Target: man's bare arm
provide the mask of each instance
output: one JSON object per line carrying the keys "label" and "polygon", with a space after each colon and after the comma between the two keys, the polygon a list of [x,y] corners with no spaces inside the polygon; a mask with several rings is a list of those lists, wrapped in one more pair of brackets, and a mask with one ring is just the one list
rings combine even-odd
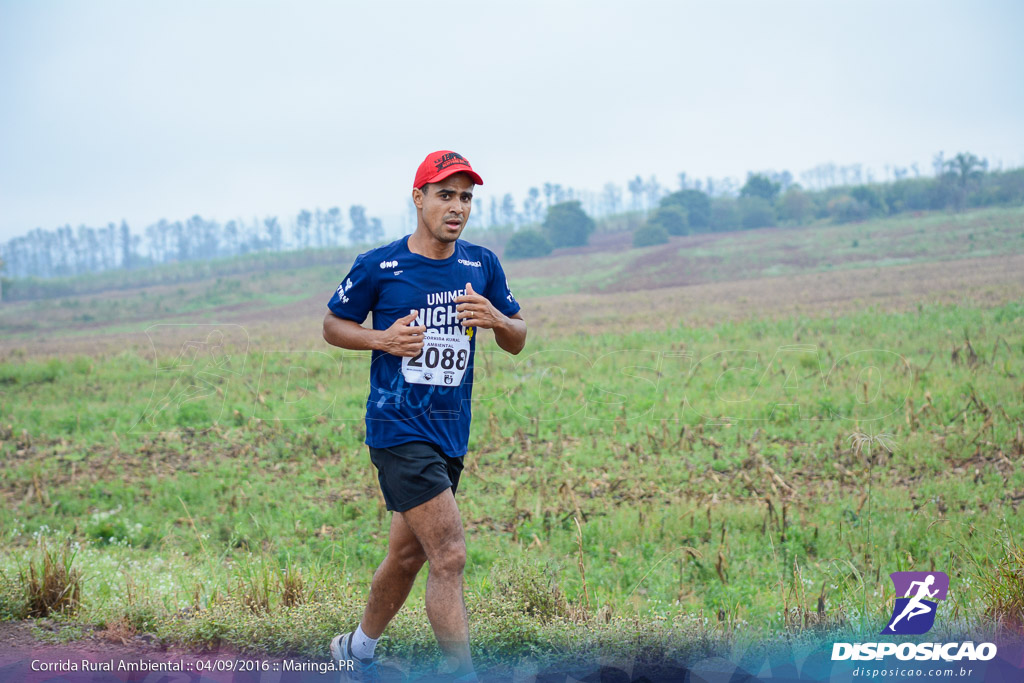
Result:
{"label": "man's bare arm", "polygon": [[329,344],[351,350],[377,350],[398,356],[415,357],[422,349],[425,326],[409,326],[416,319],[417,311],[411,311],[408,315],[397,320],[387,330],[374,330],[365,328],[356,322],[338,317],[331,312],[326,314],[323,324],[323,337]]}
{"label": "man's bare arm", "polygon": [[492,328],[495,336],[495,342],[505,351],[514,355],[522,351],[525,345],[527,334],[527,324],[519,312],[509,317],[505,317],[505,325]]}

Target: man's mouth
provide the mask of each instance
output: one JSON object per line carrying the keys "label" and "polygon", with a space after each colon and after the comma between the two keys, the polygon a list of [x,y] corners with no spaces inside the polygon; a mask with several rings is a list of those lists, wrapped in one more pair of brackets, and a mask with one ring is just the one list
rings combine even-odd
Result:
{"label": "man's mouth", "polygon": [[447,226],[454,229],[459,227],[462,225],[462,221],[457,219],[449,219],[444,222]]}

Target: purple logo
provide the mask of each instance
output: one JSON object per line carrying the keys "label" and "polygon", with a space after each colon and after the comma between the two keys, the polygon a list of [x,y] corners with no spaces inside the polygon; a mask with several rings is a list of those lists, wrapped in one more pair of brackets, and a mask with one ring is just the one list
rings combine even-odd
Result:
{"label": "purple logo", "polygon": [[897,596],[894,608],[888,625],[880,634],[917,635],[924,634],[932,628],[935,618],[937,602],[947,597],[949,582],[949,576],[942,572],[895,572],[890,574]]}

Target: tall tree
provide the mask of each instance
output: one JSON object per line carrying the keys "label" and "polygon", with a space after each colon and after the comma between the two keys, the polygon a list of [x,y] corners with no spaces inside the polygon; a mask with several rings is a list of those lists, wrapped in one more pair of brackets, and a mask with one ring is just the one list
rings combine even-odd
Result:
{"label": "tall tree", "polygon": [[130,269],[134,267],[133,246],[133,239],[128,225],[125,220],[122,220],[120,227],[121,267],[125,269]]}
{"label": "tall tree", "polygon": [[295,236],[297,244],[301,248],[309,248],[311,245],[311,231],[313,215],[307,210],[303,208],[296,217],[295,226]]}
{"label": "tall tree", "polygon": [[337,246],[343,244],[344,232],[343,219],[341,209],[335,206],[328,209],[325,215],[324,223],[326,227],[325,232],[327,241],[324,245]]}
{"label": "tall tree", "polygon": [[627,188],[631,195],[632,199],[632,211],[641,211],[641,201],[644,189],[644,182],[641,176],[638,175],[633,179],[627,182]]}
{"label": "tall tree", "polygon": [[644,190],[646,201],[646,209],[648,210],[659,202],[662,192],[662,188],[654,175],[653,174],[644,185]]}
{"label": "tall tree", "polygon": [[506,224],[514,227],[516,220],[515,202],[513,197],[510,193],[506,193],[502,200],[501,210],[503,221]]}
{"label": "tall tree", "polygon": [[371,243],[378,243],[384,240],[384,231],[381,220],[376,217],[370,218],[369,239]]}
{"label": "tall tree", "polygon": [[354,205],[350,207],[349,215],[352,226],[349,232],[349,239],[352,244],[360,244],[366,242],[369,236],[370,226],[365,214],[365,208],[360,205]]}
{"label": "tall tree", "polygon": [[988,167],[988,162],[968,152],[961,152],[951,159],[945,162],[944,166],[946,173],[952,174],[960,186],[966,188],[969,182],[980,179],[984,174]]}
{"label": "tall tree", "polygon": [[622,195],[621,188],[610,182],[605,184],[601,196],[605,214],[611,214],[618,213],[621,209],[621,203]]}
{"label": "tall tree", "polygon": [[234,220],[229,220],[224,227],[224,240],[226,253],[230,255],[237,255],[239,252],[239,240],[238,223]]}
{"label": "tall tree", "polygon": [[407,197],[407,226],[406,230],[411,233],[416,230],[418,223],[418,213],[414,202],[411,197]]}
{"label": "tall tree", "polygon": [[535,187],[529,188],[527,198],[523,201],[524,213],[528,222],[539,222],[540,218],[541,205],[540,198],[540,193],[539,189]]}
{"label": "tall tree", "polygon": [[266,229],[268,239],[269,247],[272,251],[280,251],[282,248],[283,240],[282,238],[283,234],[282,229],[278,221],[277,217],[269,217],[264,219],[264,225]]}

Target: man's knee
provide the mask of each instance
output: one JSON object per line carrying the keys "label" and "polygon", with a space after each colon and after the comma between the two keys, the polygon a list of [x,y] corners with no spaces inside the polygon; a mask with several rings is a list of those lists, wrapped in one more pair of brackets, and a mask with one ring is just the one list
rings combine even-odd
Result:
{"label": "man's knee", "polygon": [[391,558],[398,570],[404,574],[414,576],[417,574],[427,559],[426,554],[420,549],[403,549],[402,551],[391,555]]}
{"label": "man's knee", "polygon": [[429,559],[431,572],[461,575],[466,563],[466,547],[463,539],[457,539],[443,544],[436,548]]}

